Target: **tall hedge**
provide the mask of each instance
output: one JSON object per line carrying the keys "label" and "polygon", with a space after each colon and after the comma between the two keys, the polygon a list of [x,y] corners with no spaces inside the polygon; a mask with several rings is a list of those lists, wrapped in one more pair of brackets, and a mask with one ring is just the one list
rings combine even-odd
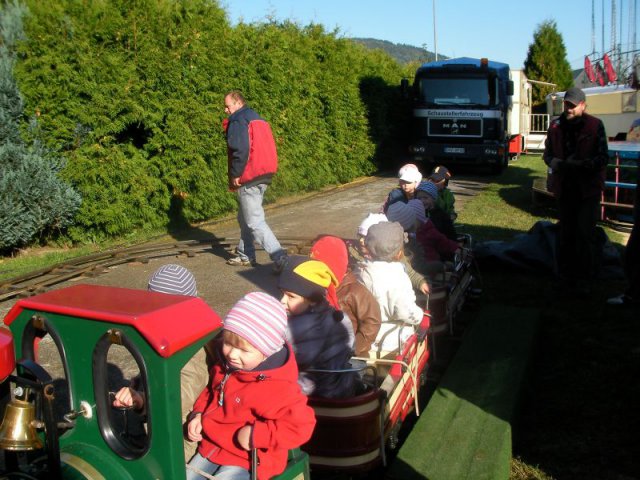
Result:
{"label": "tall hedge", "polygon": [[134,230],[167,226],[177,216],[190,223],[207,219],[235,209],[235,197],[226,190],[226,147],[222,130],[224,92],[241,88],[251,105],[273,125],[279,151],[280,171],[269,194],[273,196],[316,189],[325,185],[347,181],[376,170],[376,147],[391,134],[388,123],[402,68],[387,56],[366,50],[334,32],[326,33],[321,26],[270,22],[230,26],[225,11],[214,0],[59,0],[55,2],[27,1],[30,13],[25,23],[27,39],[20,47],[16,73],[28,112],[37,112],[48,143],[64,152],[68,162],[62,173],[78,190],[84,200],[69,235],[74,241],[124,235]]}

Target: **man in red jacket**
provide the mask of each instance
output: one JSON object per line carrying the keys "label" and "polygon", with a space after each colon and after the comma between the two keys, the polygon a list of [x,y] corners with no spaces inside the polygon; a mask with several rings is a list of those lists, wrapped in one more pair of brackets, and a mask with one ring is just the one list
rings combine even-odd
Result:
{"label": "man in red jacket", "polygon": [[608,162],[608,149],[605,128],[600,120],[586,113],[586,99],[583,91],[575,87],[567,90],[564,97],[564,113],[551,123],[548,132],[543,159],[550,169],[550,189],[555,195],[558,201],[559,232],[558,243],[558,273],[567,286],[580,294],[589,294],[591,286],[591,281],[597,273],[600,261],[596,233],[596,225],[599,215],[599,203],[604,186],[606,166]]}
{"label": "man in red jacket", "polygon": [[237,91],[231,91],[225,97],[225,113],[229,116],[223,123],[226,133],[228,157],[228,177],[230,189],[237,192],[239,204],[237,217],[241,232],[236,252],[237,256],[227,260],[228,264],[238,266],[256,266],[256,259],[254,241],[258,242],[269,255],[274,264],[274,270],[279,273],[287,262],[287,253],[281,246],[266,221],[262,204],[265,192],[277,170],[277,152],[270,125],[253,110],[247,106],[243,95]]}

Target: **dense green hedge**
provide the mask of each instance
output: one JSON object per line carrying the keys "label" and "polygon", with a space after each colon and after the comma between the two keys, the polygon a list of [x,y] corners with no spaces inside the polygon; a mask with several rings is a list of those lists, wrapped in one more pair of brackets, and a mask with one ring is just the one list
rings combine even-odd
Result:
{"label": "dense green hedge", "polygon": [[25,20],[26,41],[19,46],[15,73],[28,113],[37,113],[45,140],[68,159],[62,174],[82,195],[82,204],[68,233],[71,239],[83,241],[127,234],[135,230],[162,227],[177,219],[195,223],[232,210],[236,199],[226,189],[226,147],[222,130],[223,94],[230,89],[242,89],[250,105],[272,123],[279,151],[280,167],[269,196],[311,190],[371,173],[388,154],[394,135],[403,129],[398,84],[405,71],[386,54],[370,51],[317,25],[302,26],[292,23],[241,24],[232,28],[223,9],[214,0],[59,0],[55,2],[26,1],[30,13]]}

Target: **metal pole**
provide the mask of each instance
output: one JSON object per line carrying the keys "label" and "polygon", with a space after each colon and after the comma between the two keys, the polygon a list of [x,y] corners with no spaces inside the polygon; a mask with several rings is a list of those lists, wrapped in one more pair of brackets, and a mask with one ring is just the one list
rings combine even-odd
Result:
{"label": "metal pole", "polygon": [[592,0],[592,43],[591,41],[592,46],[592,50],[591,54],[595,56],[596,46],[595,22],[595,0]]}
{"label": "metal pole", "polygon": [[605,48],[604,29],[604,22],[605,6],[604,4],[605,0],[602,0],[602,27],[601,25],[602,31],[602,48],[601,53],[603,56],[605,52]]}
{"label": "metal pole", "polygon": [[433,21],[434,41],[434,45],[435,61],[438,61],[437,37],[436,22],[436,0],[432,0],[433,16]]}

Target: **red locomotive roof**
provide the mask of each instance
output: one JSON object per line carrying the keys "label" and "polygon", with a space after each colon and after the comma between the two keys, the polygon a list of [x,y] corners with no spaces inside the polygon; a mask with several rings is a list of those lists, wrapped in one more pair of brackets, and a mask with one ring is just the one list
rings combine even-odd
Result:
{"label": "red locomotive roof", "polygon": [[24,309],[54,313],[86,319],[132,325],[162,357],[168,357],[223,325],[220,318],[201,298],[113,287],[90,285],[77,285],[70,287],[52,291],[20,300],[14,305],[5,318],[5,324],[10,325]]}
{"label": "red locomotive roof", "polygon": [[13,337],[10,331],[6,328],[0,327],[0,383],[2,383],[13,371],[15,367],[15,358],[13,341]]}

